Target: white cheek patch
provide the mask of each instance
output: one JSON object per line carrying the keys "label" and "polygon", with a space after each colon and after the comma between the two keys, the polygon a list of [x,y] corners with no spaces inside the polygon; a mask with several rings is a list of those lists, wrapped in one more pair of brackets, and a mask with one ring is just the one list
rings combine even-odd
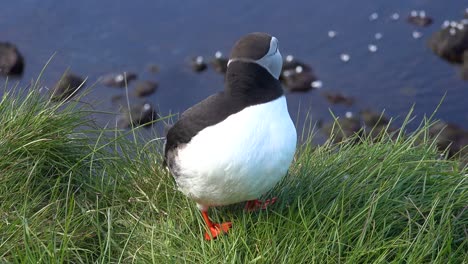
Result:
{"label": "white cheek patch", "polygon": [[282,66],[282,57],[279,50],[278,50],[272,55],[268,55],[254,62],[258,64],[264,68],[272,75],[277,79],[279,78],[281,72]]}

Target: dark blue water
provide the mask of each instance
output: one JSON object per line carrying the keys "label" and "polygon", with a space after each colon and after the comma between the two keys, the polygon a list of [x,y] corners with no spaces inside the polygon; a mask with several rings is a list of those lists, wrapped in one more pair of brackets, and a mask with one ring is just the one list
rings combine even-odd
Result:
{"label": "dark blue water", "polygon": [[[329,109],[340,115],[365,108],[385,110],[388,116],[404,116],[414,103],[417,117],[432,113],[446,92],[447,96],[436,116],[468,128],[468,83],[459,79],[456,68],[433,55],[427,45],[427,39],[447,19],[459,19],[468,4],[463,1],[396,0],[276,1],[159,1],[136,1],[94,0],[68,1],[38,0],[2,1],[0,12],[0,40],[14,42],[26,58],[26,71],[19,81],[24,85],[37,76],[52,54],[57,53],[43,76],[43,84],[51,88],[66,68],[89,79],[88,84],[95,82],[99,76],[110,72],[135,71],[141,80],[157,80],[160,84],[159,91],[148,99],[158,107],[160,114],[179,112],[222,88],[223,77],[212,70],[199,74],[193,73],[187,63],[189,58],[196,55],[212,56],[217,49],[227,54],[235,41],[244,34],[254,31],[266,31],[279,38],[283,56],[291,54],[312,66],[324,84],[323,90],[338,91],[356,98],[357,102],[353,107],[331,106],[318,91],[288,95],[290,111],[294,113],[310,111],[313,119],[330,119]],[[117,110],[110,103],[110,96],[120,94],[122,90],[95,85],[87,98],[100,110]],[[412,9],[424,9],[436,22],[428,28],[417,28],[404,21]],[[160,72],[155,74],[145,71],[147,65],[153,63],[160,65]],[[350,53],[351,60],[344,64],[339,57],[341,53]],[[370,43],[378,45],[378,52],[370,53],[367,48]],[[401,15],[399,21],[392,21],[389,16],[396,11]],[[337,37],[331,40],[327,35],[328,30],[338,31]],[[411,38],[414,30],[422,31],[422,39]],[[376,11],[380,18],[369,22],[369,15]],[[374,36],[378,32],[383,34],[382,40],[375,40]]]}

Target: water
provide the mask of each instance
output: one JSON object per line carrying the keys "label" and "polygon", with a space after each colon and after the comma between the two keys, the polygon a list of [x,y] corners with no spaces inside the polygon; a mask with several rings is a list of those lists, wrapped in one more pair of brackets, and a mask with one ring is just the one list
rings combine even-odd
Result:
{"label": "water", "polygon": [[[26,60],[25,73],[19,81],[25,86],[32,78],[36,78],[46,61],[55,53],[54,58],[43,77],[43,84],[51,88],[66,68],[80,75],[89,77],[88,85],[94,83],[100,76],[111,72],[128,71],[138,72],[140,80],[157,80],[160,84],[158,92],[147,99],[158,107],[160,115],[182,111],[211,94],[222,89],[223,77],[212,70],[199,74],[192,72],[188,64],[191,57],[199,55],[213,56],[218,49],[226,55],[239,36],[254,31],[267,31],[278,38],[283,56],[290,54],[311,65],[323,83],[323,90],[338,91],[357,99],[354,107],[331,106],[318,91],[288,95],[290,112],[296,117],[296,113],[310,111],[313,119],[331,120],[329,109],[342,116],[349,111],[355,112],[365,108],[385,110],[388,116],[404,116],[414,103],[417,116],[421,117],[426,113],[432,113],[444,95],[447,95],[436,117],[468,128],[468,113],[467,109],[468,83],[459,78],[456,68],[433,55],[427,45],[427,39],[447,19],[460,19],[466,7],[461,1],[388,0],[286,1],[244,1],[216,2],[203,0],[197,1],[130,1],[92,0],[72,1],[34,0],[3,1],[0,11],[0,40],[16,43]],[[96,85],[86,98],[99,110],[116,111],[109,100],[113,95],[122,94],[123,90]],[[405,22],[412,9],[423,10],[436,20],[429,28],[418,28]],[[160,72],[156,74],[146,72],[147,64],[160,65]],[[340,58],[340,54],[349,54],[349,60],[345,63]],[[412,37],[414,31],[422,32],[422,37],[418,39]],[[114,118],[100,117],[102,124]],[[374,52],[369,51],[371,44],[378,48]],[[329,37],[330,30],[335,32],[334,38]]]}

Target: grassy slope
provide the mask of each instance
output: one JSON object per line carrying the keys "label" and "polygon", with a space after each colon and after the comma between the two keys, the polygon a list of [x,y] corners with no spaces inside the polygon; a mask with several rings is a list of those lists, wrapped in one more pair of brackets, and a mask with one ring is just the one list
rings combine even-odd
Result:
{"label": "grassy slope", "polygon": [[[461,170],[456,161],[438,160],[439,156],[433,144],[414,144],[424,136],[424,128],[416,135],[391,141],[385,136],[377,143],[365,138],[357,146],[348,142],[314,148],[309,143],[301,146],[289,174],[269,195],[278,196],[279,202],[267,211],[248,213],[242,212],[242,204],[211,210],[214,220],[230,220],[234,224],[231,234],[212,242],[203,241],[204,226],[195,204],[176,191],[172,178],[161,166],[160,146],[158,142],[147,143],[131,141],[118,132],[113,133],[93,128],[85,112],[76,110],[73,104],[56,107],[32,92],[22,98],[9,92],[0,101],[0,262],[37,263],[92,263],[178,263],[187,262],[204,263],[213,262],[248,263],[376,263],[397,262],[415,263],[461,263],[467,260],[468,190],[466,170]],[[87,135],[77,132],[88,128]]]}

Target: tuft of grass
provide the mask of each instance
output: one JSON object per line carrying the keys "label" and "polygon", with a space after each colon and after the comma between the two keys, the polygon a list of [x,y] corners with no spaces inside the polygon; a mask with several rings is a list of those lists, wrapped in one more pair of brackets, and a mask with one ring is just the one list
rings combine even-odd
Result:
{"label": "tuft of grass", "polygon": [[234,223],[231,233],[209,242],[203,240],[204,224],[194,203],[177,191],[172,178],[162,166],[161,141],[142,142],[135,136],[130,140],[127,134],[135,135],[138,128],[129,132],[97,128],[93,125],[88,112],[76,103],[52,103],[31,88],[30,92],[5,92],[0,105],[0,262],[27,263],[339,263],[462,263],[468,260],[468,189],[466,168],[460,168],[457,160],[441,159],[433,142],[427,138],[428,122],[410,136],[383,131],[378,139],[357,135],[337,144],[328,143],[314,148],[309,138],[300,146],[288,175],[267,196],[278,196],[278,202],[269,210],[251,213],[244,212],[241,204],[210,210],[215,221],[229,220]]}

